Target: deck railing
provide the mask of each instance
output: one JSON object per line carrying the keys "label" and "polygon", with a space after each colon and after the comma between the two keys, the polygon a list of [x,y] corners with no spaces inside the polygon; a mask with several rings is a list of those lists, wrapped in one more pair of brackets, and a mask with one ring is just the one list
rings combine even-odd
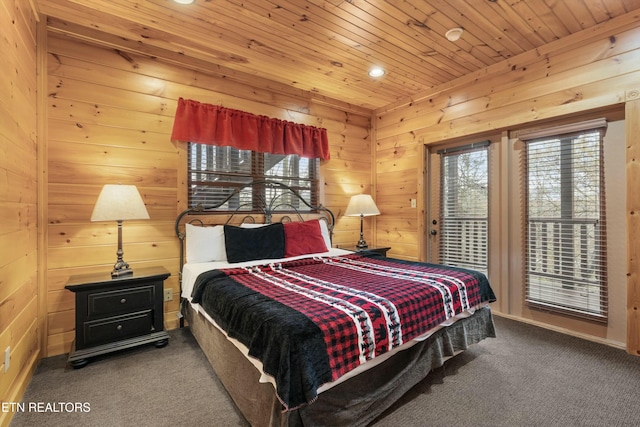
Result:
{"label": "deck railing", "polygon": [[488,218],[471,217],[467,218],[461,217],[447,217],[442,220],[440,230],[441,234],[440,243],[440,259],[443,264],[472,269],[482,272],[486,274],[488,266]]}
{"label": "deck railing", "polygon": [[600,221],[591,219],[543,219],[529,220],[529,242],[527,262],[527,301],[535,303],[555,305],[571,310],[583,311],[589,313],[600,314],[607,303],[603,289],[604,259],[599,245]]}

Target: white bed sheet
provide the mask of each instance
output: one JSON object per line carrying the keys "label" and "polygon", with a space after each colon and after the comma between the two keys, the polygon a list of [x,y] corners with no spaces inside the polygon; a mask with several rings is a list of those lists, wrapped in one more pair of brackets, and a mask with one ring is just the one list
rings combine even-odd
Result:
{"label": "white bed sheet", "polygon": [[[273,384],[275,390],[275,379],[270,375],[264,372],[262,364],[260,360],[249,355],[248,349],[244,344],[228,335],[205,311],[200,305],[191,302],[191,295],[197,276],[209,270],[233,267],[246,267],[254,265],[261,265],[268,263],[322,256],[338,256],[354,252],[342,249],[331,248],[328,252],[310,255],[306,255],[281,259],[252,261],[239,263],[217,262],[211,262],[191,264],[184,264],[182,274],[182,296],[188,300],[193,310],[200,313],[226,336],[257,369],[261,373],[260,382]],[[472,315],[478,307],[474,307],[449,319],[420,336],[399,346],[388,352],[374,358],[361,365],[334,381],[323,385],[317,391],[321,393],[359,374],[380,364],[398,352],[408,349],[417,343],[426,339],[443,327],[450,326],[458,320]]]}
{"label": "white bed sheet", "polygon": [[336,256],[348,254],[354,252],[337,248],[331,248],[329,251],[321,253],[291,257],[279,259],[266,259],[235,263],[230,263],[226,261],[221,261],[198,263],[187,263],[183,266],[182,275],[182,297],[191,300],[191,294],[197,277],[202,273],[212,270],[217,269],[245,267],[294,260],[307,258],[320,257]]}

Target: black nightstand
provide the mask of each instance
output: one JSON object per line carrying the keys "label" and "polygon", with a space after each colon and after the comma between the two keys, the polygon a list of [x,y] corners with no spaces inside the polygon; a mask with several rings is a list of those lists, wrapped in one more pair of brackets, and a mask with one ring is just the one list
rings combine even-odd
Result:
{"label": "black nightstand", "polygon": [[359,248],[355,246],[351,246],[353,247],[342,247],[341,249],[349,250],[357,252],[362,252],[367,251],[374,252],[386,257],[387,251],[391,249],[390,247],[372,247],[370,246],[366,248]]}
{"label": "black nightstand", "polygon": [[73,368],[85,367],[91,357],[154,342],[157,347],[163,347],[168,343],[169,335],[164,329],[164,312],[163,283],[171,274],[162,267],[136,269],[132,275],[112,279],[109,272],[74,276],[70,278],[65,288],[75,293],[76,325],[76,337],[70,351],[68,361]]}

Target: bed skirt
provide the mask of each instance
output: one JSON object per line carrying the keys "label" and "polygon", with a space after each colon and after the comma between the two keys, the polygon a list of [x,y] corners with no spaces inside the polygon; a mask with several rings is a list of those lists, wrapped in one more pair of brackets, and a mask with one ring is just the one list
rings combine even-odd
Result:
{"label": "bed skirt", "polygon": [[389,359],[375,367],[343,382],[320,394],[316,402],[294,411],[284,412],[271,384],[259,382],[260,373],[224,335],[203,316],[186,303],[186,317],[191,331],[226,389],[243,415],[252,426],[366,426],[388,408],[410,389],[427,376],[430,371],[443,365],[447,359],[488,337],[496,336],[489,306],[476,310],[474,314],[438,331],[427,339],[399,352]]}

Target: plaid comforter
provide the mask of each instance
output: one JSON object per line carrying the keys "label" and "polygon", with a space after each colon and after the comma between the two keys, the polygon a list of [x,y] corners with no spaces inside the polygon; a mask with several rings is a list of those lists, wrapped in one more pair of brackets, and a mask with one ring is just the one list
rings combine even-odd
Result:
{"label": "plaid comforter", "polygon": [[192,297],[232,337],[236,338],[249,348],[249,354],[262,361],[264,371],[275,378],[277,394],[286,410],[314,401],[321,385],[334,380],[363,363],[421,335],[451,317],[486,301],[494,301],[495,297],[485,276],[477,272],[438,265],[395,260],[371,254],[351,254],[346,256],[307,259],[247,268],[216,270],[201,274],[196,281]]}

